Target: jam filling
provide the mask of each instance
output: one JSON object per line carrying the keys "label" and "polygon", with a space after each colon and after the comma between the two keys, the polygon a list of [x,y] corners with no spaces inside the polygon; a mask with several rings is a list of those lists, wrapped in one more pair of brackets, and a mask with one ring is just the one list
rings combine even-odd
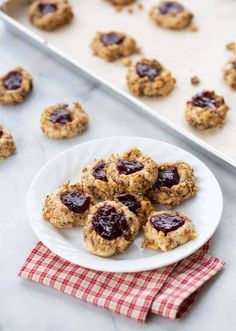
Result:
{"label": "jam filling", "polygon": [[179,184],[180,178],[178,171],[176,167],[173,167],[173,168],[166,170],[160,171],[158,175],[158,179],[157,180],[156,185],[158,188],[162,187],[166,187],[170,188],[175,185]]}
{"label": "jam filling", "polygon": [[132,174],[141,170],[145,167],[144,166],[141,162],[137,161],[119,160],[118,160],[116,164],[116,167],[119,173],[119,174],[123,174],[128,175]]}
{"label": "jam filling", "polygon": [[141,204],[133,195],[129,194],[124,194],[126,195],[122,195],[118,197],[118,200],[127,207],[128,207],[130,211],[134,212],[141,207]]}
{"label": "jam filling", "polygon": [[177,2],[167,1],[165,1],[165,2],[161,4],[158,8],[159,8],[160,13],[164,15],[167,14],[177,13],[183,11],[183,6]]}
{"label": "jam filling", "polygon": [[108,165],[102,162],[98,164],[93,168],[93,172],[92,173],[95,178],[105,182],[108,182],[108,179],[107,179],[105,170],[107,166]]}
{"label": "jam filling", "polygon": [[214,96],[211,92],[207,91],[203,91],[203,92],[198,93],[194,96],[192,98],[192,103],[193,105],[198,107],[205,108],[216,109],[217,107],[217,102]]}
{"label": "jam filling", "polygon": [[109,205],[105,205],[99,209],[93,214],[92,223],[95,230],[99,235],[105,239],[110,240],[112,240],[124,235],[127,235],[129,229],[129,225],[123,213],[118,213],[115,208]]}
{"label": "jam filling", "polygon": [[110,33],[102,35],[100,41],[101,39],[101,41],[105,46],[109,46],[114,44],[118,45],[122,43],[125,37],[117,34],[113,32]]}
{"label": "jam filling", "polygon": [[137,74],[141,77],[148,77],[150,81],[154,81],[157,76],[160,75],[160,70],[157,68],[148,64],[137,63],[136,66],[136,70]]}
{"label": "jam filling", "polygon": [[50,114],[50,121],[54,124],[56,123],[61,124],[63,125],[68,123],[72,121],[72,119],[70,113],[65,109],[58,109]]}
{"label": "jam filling", "polygon": [[23,78],[23,76],[21,72],[15,71],[10,71],[7,76],[4,80],[4,87],[8,90],[15,90],[20,88],[22,84]]}
{"label": "jam filling", "polygon": [[83,213],[89,208],[91,200],[91,198],[82,193],[78,192],[67,192],[61,196],[61,202],[70,210],[75,213]]}
{"label": "jam filling", "polygon": [[1,139],[3,135],[3,131],[0,131],[0,139]]}
{"label": "jam filling", "polygon": [[43,15],[48,15],[46,14],[54,13],[58,9],[56,4],[47,4],[42,3],[40,4],[39,4],[38,8],[40,13]]}
{"label": "jam filling", "polygon": [[175,230],[184,225],[185,221],[181,216],[176,213],[177,214],[173,216],[171,215],[165,214],[153,216],[151,219],[151,222],[154,228],[158,231],[162,231],[165,235],[166,236],[168,232],[174,231]]}

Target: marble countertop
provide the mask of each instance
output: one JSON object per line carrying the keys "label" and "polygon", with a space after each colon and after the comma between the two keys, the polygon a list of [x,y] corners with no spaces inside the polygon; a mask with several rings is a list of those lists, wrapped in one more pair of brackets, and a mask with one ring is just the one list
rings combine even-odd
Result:
{"label": "marble countertop", "polygon": [[[234,247],[236,232],[236,224],[234,220],[236,212],[235,198],[236,194],[235,173],[212,161],[189,145],[177,139],[157,125],[152,119],[146,118],[140,113],[108,95],[101,88],[71,72],[45,54],[41,53],[5,30],[4,26],[0,23],[0,68],[1,74],[17,65],[25,66],[34,76],[34,91],[24,104],[16,107],[0,107],[0,122],[12,132],[17,144],[17,154],[0,164],[0,241],[1,245],[0,256],[0,331],[65,331],[108,330],[113,331],[154,330],[199,331],[199,324],[201,330],[232,330],[236,328],[236,315],[234,310],[236,305],[236,251]],[[143,136],[158,139],[175,144],[191,152],[208,165],[219,181],[224,194],[224,210],[222,222],[215,234],[211,253],[224,260],[226,265],[222,273],[204,287],[198,301],[189,314],[179,321],[172,321],[155,316],[150,316],[146,324],[142,325],[70,297],[50,288],[18,278],[17,272],[37,240],[28,223],[25,205],[26,193],[31,181],[40,168],[53,156],[71,146],[88,140],[117,135]],[[65,141],[54,141],[43,136],[38,122],[42,110],[45,106],[59,102],[69,102],[78,99],[89,114],[91,121],[89,129],[80,137]]]}

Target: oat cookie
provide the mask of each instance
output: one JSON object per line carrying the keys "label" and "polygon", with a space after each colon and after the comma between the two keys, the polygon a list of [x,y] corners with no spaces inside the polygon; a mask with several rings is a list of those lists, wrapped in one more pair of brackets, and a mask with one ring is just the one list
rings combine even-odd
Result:
{"label": "oat cookie", "polygon": [[45,109],[41,116],[41,128],[44,134],[50,138],[59,139],[65,139],[75,137],[80,135],[88,126],[89,122],[89,118],[78,102],[74,102],[74,106],[71,108],[66,104],[60,103],[62,104],[56,104],[55,106],[51,106]]}
{"label": "oat cookie", "polygon": [[31,91],[33,86],[32,82],[32,78],[30,74],[24,69],[21,67],[16,67],[1,77],[0,78],[0,104],[2,105],[19,104],[23,102],[25,98]]}
{"label": "oat cookie", "polygon": [[225,103],[223,96],[219,96],[213,91],[207,90],[203,90],[203,91],[193,96],[191,100],[187,102],[185,110],[185,117],[188,123],[192,126],[199,130],[203,130],[216,127],[221,127],[224,125],[229,107]]}
{"label": "oat cookie", "polygon": [[223,76],[224,80],[228,86],[235,90],[236,90],[236,58],[232,59],[226,63],[223,69]]}
{"label": "oat cookie", "polygon": [[33,25],[41,29],[49,31],[53,30],[63,25],[67,24],[71,21],[73,17],[73,13],[72,8],[68,0],[37,0],[32,3],[29,12],[29,17]]}
{"label": "oat cookie", "polygon": [[168,95],[172,90],[176,82],[175,78],[172,76],[171,72],[166,70],[159,62],[153,59],[149,59],[143,58],[133,66],[128,69],[127,77],[126,77],[129,90],[136,96],[149,96],[151,97]]}
{"label": "oat cookie", "polygon": [[104,257],[108,257],[125,251],[134,240],[139,230],[139,222],[134,213],[121,203],[110,201],[106,201],[98,204],[91,209],[84,230],[84,239],[86,247],[90,253]]}
{"label": "oat cookie", "polygon": [[96,160],[94,161],[90,164],[83,168],[81,178],[81,183],[83,187],[84,190],[96,198],[100,199],[104,199],[108,197],[110,194],[110,187],[107,176],[106,171],[107,173],[108,162],[103,159],[99,159],[101,160]]}
{"label": "oat cookie", "polygon": [[153,6],[150,11],[150,16],[154,21],[156,24],[163,28],[172,29],[182,29],[190,25],[191,22],[193,17],[193,14],[181,4],[179,2],[175,1],[161,1],[157,6]]}
{"label": "oat cookie", "polygon": [[5,130],[1,124],[0,125],[0,160],[6,159],[16,151],[16,146],[13,137],[9,131]]}
{"label": "oat cookie", "polygon": [[112,155],[109,160],[109,164],[107,170],[107,175],[112,189],[114,193],[140,193],[144,194],[149,188],[153,186],[156,180],[158,174],[156,162],[148,156],[144,154],[136,148],[133,148],[121,155]]}
{"label": "oat cookie", "polygon": [[156,183],[148,193],[152,201],[165,205],[169,208],[177,205],[191,197],[195,196],[197,192],[197,188],[193,169],[186,163],[182,161],[178,161],[173,163],[165,163],[158,166],[158,177]]}
{"label": "oat cookie", "polygon": [[159,212],[153,212],[150,216],[144,228],[144,238],[143,247],[155,250],[161,249],[163,251],[168,251],[191,240],[196,238],[196,233],[195,228],[191,220],[183,213],[179,211],[161,211]]}
{"label": "oat cookie", "polygon": [[90,208],[95,204],[94,200],[91,196],[84,192],[80,184],[78,183],[72,185],[68,182],[61,186],[55,191],[47,196],[45,202],[43,209],[43,219],[47,221],[55,226],[59,228],[70,228],[85,224],[89,213]]}
{"label": "oat cookie", "polygon": [[99,56],[109,62],[112,62],[122,57],[130,55],[136,53],[138,49],[135,41],[132,37],[121,32],[109,31],[111,32],[97,32],[92,42],[91,47],[95,55]]}
{"label": "oat cookie", "polygon": [[140,228],[144,225],[145,225],[149,216],[154,210],[154,209],[149,199],[140,194],[136,194],[124,193],[126,194],[116,195],[113,198],[113,199],[120,202],[130,209],[130,211],[134,213],[137,217],[140,223]]}
{"label": "oat cookie", "polygon": [[109,2],[114,5],[119,5],[123,6],[128,5],[137,1],[138,0],[106,0]]}

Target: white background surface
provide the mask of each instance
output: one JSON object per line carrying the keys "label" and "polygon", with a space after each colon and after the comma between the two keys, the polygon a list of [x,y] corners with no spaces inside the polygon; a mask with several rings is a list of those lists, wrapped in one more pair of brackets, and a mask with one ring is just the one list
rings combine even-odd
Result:
{"label": "white background surface", "polygon": [[[53,61],[45,55],[40,53],[7,32],[0,23],[0,68],[1,74],[15,65],[25,65],[34,77],[34,92],[23,105],[15,107],[0,107],[0,121],[12,131],[17,143],[18,153],[0,165],[0,327],[1,331],[88,331],[92,330],[101,331],[131,331],[142,330],[181,331],[236,330],[236,251],[235,247],[236,229],[235,217],[236,213],[235,194],[236,196],[235,174],[214,163],[204,156],[162,130],[151,119],[146,119],[138,113],[113,99],[96,86],[75,75]],[[145,326],[75,299],[50,288],[18,278],[17,272],[37,240],[28,223],[25,206],[26,193],[31,181],[36,173],[49,159],[65,149],[78,143],[100,137],[107,137],[113,135],[129,135],[144,136],[162,140],[175,144],[190,151],[207,164],[216,176],[220,183],[223,191],[225,205],[223,219],[215,235],[211,253],[227,262],[223,272],[207,285],[201,292],[199,299],[188,315],[179,321],[172,321],[151,315]],[[91,123],[89,130],[83,135],[75,139],[60,142],[48,139],[42,135],[39,126],[40,113],[45,106],[59,102],[69,102],[75,99],[79,100],[90,115]]]}

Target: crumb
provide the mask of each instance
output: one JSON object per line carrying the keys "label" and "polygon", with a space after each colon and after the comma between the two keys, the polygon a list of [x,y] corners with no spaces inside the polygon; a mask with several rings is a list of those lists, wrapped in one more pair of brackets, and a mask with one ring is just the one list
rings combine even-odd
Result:
{"label": "crumb", "polygon": [[197,25],[195,24],[191,24],[190,29],[190,31],[195,32],[197,32],[199,29]]}
{"label": "crumb", "polygon": [[138,3],[138,7],[140,10],[144,10],[142,9],[144,8],[142,3]]}
{"label": "crumb", "polygon": [[115,9],[117,12],[121,12],[123,10],[123,6],[119,5],[118,4],[115,8]]}
{"label": "crumb", "polygon": [[132,64],[132,60],[130,58],[126,58],[122,60],[122,64],[127,67],[130,67]]}
{"label": "crumb", "polygon": [[196,76],[192,76],[194,77],[191,77],[191,84],[194,85],[198,85],[200,83],[200,79]]}
{"label": "crumb", "polygon": [[226,45],[226,49],[230,51],[236,51],[236,43],[235,42],[231,42]]}
{"label": "crumb", "polygon": [[128,7],[128,13],[131,14],[133,13],[133,8],[132,7]]}

